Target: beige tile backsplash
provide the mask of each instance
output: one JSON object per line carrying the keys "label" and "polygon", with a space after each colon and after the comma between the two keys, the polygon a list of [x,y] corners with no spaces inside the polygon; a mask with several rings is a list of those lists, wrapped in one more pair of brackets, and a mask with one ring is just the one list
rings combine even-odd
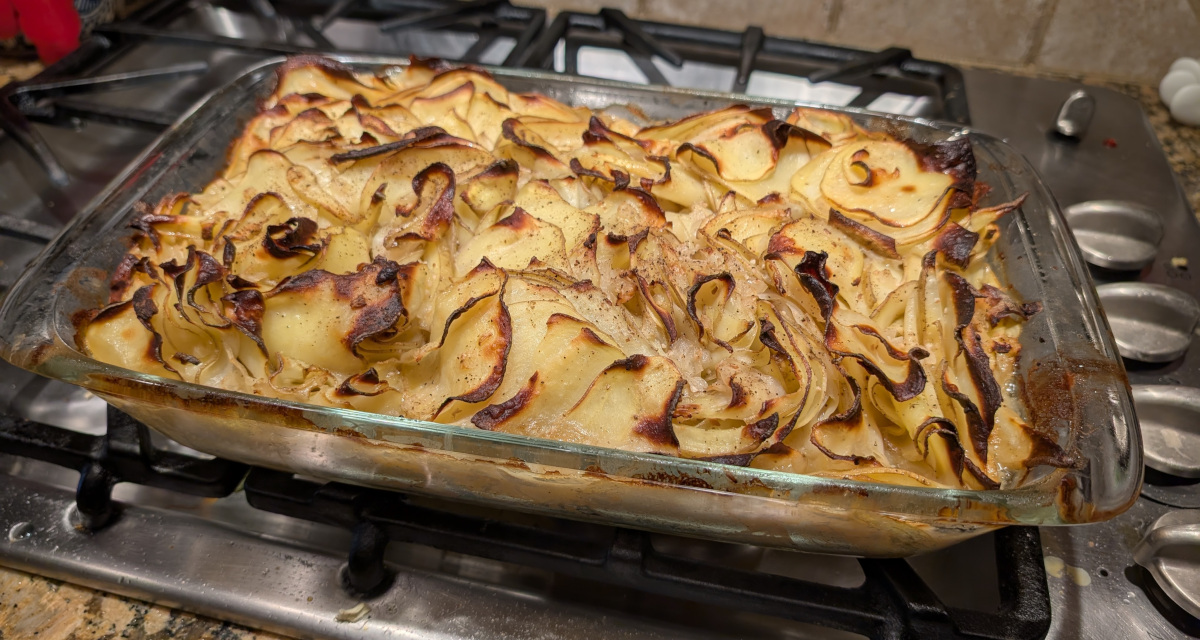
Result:
{"label": "beige tile backsplash", "polygon": [[932,59],[1099,75],[1157,83],[1175,58],[1185,56],[1200,57],[1200,0],[619,0],[513,0],[518,4],[544,6],[552,11],[565,10],[595,11],[602,6],[615,6],[638,18],[738,30],[752,24],[762,26],[768,35],[804,38],[877,50],[893,45],[911,48],[917,56]]}
{"label": "beige tile backsplash", "polygon": [[909,47],[917,57],[978,61],[1002,64],[1021,63],[1034,42],[1037,24],[1047,0],[841,0],[841,10],[828,38],[833,41],[871,49],[878,49],[893,45]]}
{"label": "beige tile backsplash", "polygon": [[1034,61],[1039,66],[1057,69],[1068,69],[1158,81],[1164,75],[1172,61],[1181,56],[1197,56],[1200,52],[1200,24],[1188,0],[1156,0],[1096,2],[1092,0],[1058,0],[1058,6],[1050,21],[1040,51]]}
{"label": "beige tile backsplash", "polygon": [[648,20],[714,27],[730,30],[741,30],[750,25],[761,26],[767,34],[784,37],[817,39],[824,36],[827,31],[833,7],[838,0],[751,0],[744,2],[725,0],[645,0],[639,16]]}

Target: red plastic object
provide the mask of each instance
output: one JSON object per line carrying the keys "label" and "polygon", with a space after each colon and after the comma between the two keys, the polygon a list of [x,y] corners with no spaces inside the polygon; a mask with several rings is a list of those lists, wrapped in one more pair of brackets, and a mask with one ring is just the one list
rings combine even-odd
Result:
{"label": "red plastic object", "polygon": [[16,11],[10,0],[0,0],[0,39],[11,39],[19,34]]}
{"label": "red plastic object", "polygon": [[71,0],[0,0],[0,37],[12,37],[20,32],[36,47],[41,61],[50,64],[57,61],[78,47],[81,28],[80,18]]}

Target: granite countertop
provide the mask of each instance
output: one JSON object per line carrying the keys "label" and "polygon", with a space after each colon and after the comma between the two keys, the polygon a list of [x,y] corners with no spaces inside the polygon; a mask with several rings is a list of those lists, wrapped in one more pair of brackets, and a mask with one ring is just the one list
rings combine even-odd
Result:
{"label": "granite countertop", "polygon": [[284,640],[277,635],[251,631],[239,626],[66,583],[6,568],[0,568],[0,640],[112,640],[117,638],[133,640]]}
{"label": "granite countertop", "polygon": [[1127,84],[1112,87],[1138,99],[1142,104],[1184,191],[1194,213],[1200,213],[1200,127],[1182,125],[1172,120],[1166,108],[1159,99],[1156,87],[1134,84]]}
{"label": "granite countertop", "polygon": [[[165,608],[22,572],[0,567],[0,634],[0,640],[35,638],[42,640],[107,640],[113,638],[125,638],[138,640],[282,640],[277,635],[252,631],[236,625]],[[1200,211],[1200,128],[1183,126],[1172,121],[1153,86],[1084,77],[1050,76],[1118,90],[1138,100],[1148,115],[1167,156],[1194,211]],[[0,63],[0,86],[8,81],[7,70]],[[23,76],[32,75],[27,67],[15,72]]]}

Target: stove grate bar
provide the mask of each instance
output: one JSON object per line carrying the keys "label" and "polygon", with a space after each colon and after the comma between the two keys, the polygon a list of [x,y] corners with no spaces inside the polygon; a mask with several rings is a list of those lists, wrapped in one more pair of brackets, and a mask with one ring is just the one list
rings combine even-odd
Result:
{"label": "stove grate bar", "polygon": [[[524,56],[545,25],[546,15],[545,11],[537,11],[527,18],[527,23],[517,37],[513,48],[501,64],[506,67],[517,67],[522,65],[517,64],[516,60]],[[511,7],[511,5],[502,5],[497,14],[504,15],[505,6]]]}
{"label": "stove grate bar", "polygon": [[464,2],[451,3],[441,8],[412,16],[402,16],[384,21],[379,24],[380,31],[386,32],[404,29],[422,29],[429,30],[446,27],[455,24],[465,17],[491,11],[504,0],[469,0]]}
{"label": "stove grate bar", "polygon": [[47,244],[56,237],[59,231],[56,227],[17,217],[7,214],[0,213],[0,236],[6,236],[40,244]]}
{"label": "stove grate bar", "polygon": [[538,568],[577,578],[698,602],[735,608],[890,640],[980,638],[1025,640],[1044,637],[1050,622],[1049,596],[1042,564],[1040,539],[1036,529],[1014,528],[997,532],[997,566],[1016,568],[1001,578],[1001,608],[999,613],[947,608],[904,560],[859,560],[868,581],[858,588],[835,587],[792,578],[720,566],[664,554],[655,549],[648,533],[609,526],[542,518],[537,525],[509,521],[503,512],[461,514],[429,506],[404,494],[337,483],[320,484],[288,473],[254,468],[243,485],[248,502],[256,508],[342,528],[354,533],[343,583],[351,593],[371,595],[387,589],[391,579],[382,559],[388,541],[422,544],[446,551]]}
{"label": "stove grate bar", "polygon": [[492,44],[496,42],[500,35],[499,31],[494,27],[484,25],[479,30],[479,37],[462,56],[461,60],[470,63],[479,63],[481,57]]}
{"label": "stove grate bar", "polygon": [[[59,104],[68,112],[72,111],[71,102],[61,97],[74,93],[116,89],[152,82],[175,79],[179,77],[205,73],[208,69],[207,62],[189,62],[157,69],[89,77],[61,78],[36,82],[12,83],[0,91],[0,128],[12,136],[38,160],[55,185],[64,186],[69,183],[70,177],[39,134],[31,127],[30,117],[53,121],[57,116],[54,98],[60,98]],[[76,115],[96,115],[98,119],[110,122],[157,125],[162,116],[139,110],[129,110],[122,113],[119,109],[97,105],[90,107],[76,103],[73,110]],[[92,38],[76,51],[106,50],[109,46],[108,41],[101,38]],[[51,98],[49,102],[42,102],[39,98]]]}
{"label": "stove grate bar", "polygon": [[737,74],[731,90],[738,93],[744,93],[748,86],[750,75],[754,69],[756,59],[762,48],[765,34],[762,28],[755,26],[749,26],[742,36]]}
{"label": "stove grate bar", "polygon": [[[71,525],[72,499],[70,491],[0,473],[0,532],[9,534],[0,548],[1,565],[293,637],[338,640],[390,640],[408,638],[536,640],[553,635],[580,640],[671,640],[684,637],[695,640],[729,640],[729,635],[626,616],[605,615],[603,609],[558,601],[538,593],[490,585],[400,565],[394,568],[393,588],[373,598],[360,598],[333,587],[345,563],[318,544],[297,544],[184,512],[135,504],[122,505],[122,515],[104,530],[83,533]],[[219,500],[221,507],[248,516],[255,512],[236,496]],[[363,619],[348,623],[347,612],[365,611]]]}
{"label": "stove grate bar", "polygon": [[911,50],[895,47],[891,47],[875,53],[866,54],[854,60],[846,62],[834,67],[820,70],[812,73],[807,77],[809,81],[815,83],[839,80],[853,79],[863,75],[867,75],[888,66],[895,66],[912,57]]}
{"label": "stove grate bar", "polygon": [[81,471],[75,501],[82,529],[101,532],[122,521],[110,494],[115,483],[128,482],[208,497],[227,497],[241,484],[250,507],[352,532],[347,564],[338,576],[349,597],[378,598],[391,591],[400,574],[383,562],[390,541],[423,545],[450,552],[541,569],[566,576],[704,604],[728,607],[891,640],[908,640],[912,638],[1023,640],[1043,637],[1050,624],[1050,605],[1039,534],[1032,528],[1006,528],[995,534],[1001,605],[995,613],[946,607],[905,560],[858,560],[867,579],[860,587],[846,588],[712,564],[661,552],[653,546],[651,534],[622,528],[438,502],[406,494],[333,482],[316,482],[288,473],[154,449],[146,426],[110,406],[106,434],[93,436],[8,416],[0,416],[0,450]]}
{"label": "stove grate bar", "polygon": [[207,72],[209,68],[207,61],[192,61],[160,68],[89,77],[64,78],[50,81],[21,83],[15,90],[14,94],[22,97],[33,92],[50,96],[58,96],[74,92],[118,89],[150,82],[158,82]]}
{"label": "stove grate bar", "polygon": [[133,23],[111,23],[95,27],[95,32],[113,37],[124,36],[131,36],[179,44],[209,46],[285,55],[295,55],[319,52],[316,47],[244,38],[238,38],[205,33],[197,33],[151,27]]}
{"label": "stove grate bar", "polygon": [[327,11],[315,19],[314,28],[319,31],[323,31],[331,25],[335,21],[353,8],[360,0],[337,0],[329,6]]}
{"label": "stove grate bar", "polygon": [[76,502],[86,530],[98,530],[110,524],[118,510],[111,497],[111,489],[122,481],[204,497],[224,497],[233,492],[241,483],[247,472],[247,465],[220,459],[202,459],[175,452],[153,449],[147,426],[109,405],[105,436],[92,436],[7,415],[0,415],[0,451],[35,459],[79,471],[81,475],[77,491]]}
{"label": "stove grate bar", "polygon": [[12,101],[13,89],[10,84],[8,88],[0,89],[0,129],[10,136],[31,155],[35,158],[45,171],[52,184],[58,187],[63,187],[70,183],[70,176],[45,141],[33,128],[31,123]]}
{"label": "stove grate bar", "polygon": [[316,47],[324,51],[335,52],[339,50],[337,46],[325,36],[323,32],[319,29],[312,22],[302,19],[293,19],[293,23],[298,27],[303,34],[313,41]]}
{"label": "stove grate bar", "polygon": [[[934,117],[964,125],[971,124],[964,81],[960,71],[951,65],[912,58],[907,50],[896,48],[875,52],[801,40],[762,36],[759,43],[750,29],[743,33],[696,27],[626,19],[651,41],[685,60],[724,65],[737,68],[733,90],[743,92],[753,70],[770,71],[804,78],[825,76],[854,76],[853,83],[881,95],[889,91],[911,95],[929,95],[937,107]],[[555,47],[561,41],[566,44],[565,72],[578,72],[578,51],[584,46],[622,50],[630,53],[651,54],[656,52],[632,43],[624,30],[617,28],[602,15],[565,11],[560,13],[527,50],[513,59],[513,65],[553,70]]]}
{"label": "stove grate bar", "polygon": [[624,13],[618,9],[606,8],[600,10],[600,15],[604,20],[607,27],[616,29],[621,32],[623,39],[632,47],[648,55],[656,55],[662,58],[677,68],[683,65],[684,59],[677,53],[652,36],[643,31],[641,27]]}

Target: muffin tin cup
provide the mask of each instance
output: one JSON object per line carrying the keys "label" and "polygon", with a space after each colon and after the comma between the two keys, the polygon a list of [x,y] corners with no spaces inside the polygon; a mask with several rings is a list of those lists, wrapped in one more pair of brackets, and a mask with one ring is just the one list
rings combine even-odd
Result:
{"label": "muffin tin cup", "polygon": [[1200,388],[1174,385],[1133,385],[1133,397],[1143,438],[1144,456],[1147,466],[1161,472],[1183,478],[1200,478]]}
{"label": "muffin tin cup", "polygon": [[1161,218],[1157,212],[1136,203],[1117,200],[1096,200],[1074,204],[1064,209],[1064,214],[1086,261],[1097,266],[1113,270],[1137,270],[1153,262],[1158,253],[1164,231]]}
{"label": "muffin tin cup", "polygon": [[1200,316],[1200,304],[1189,294],[1168,286],[1142,282],[1121,282],[1097,286],[1097,293],[1107,317],[1120,353],[1124,358],[1150,363],[1162,363],[1174,361],[1187,352]]}

